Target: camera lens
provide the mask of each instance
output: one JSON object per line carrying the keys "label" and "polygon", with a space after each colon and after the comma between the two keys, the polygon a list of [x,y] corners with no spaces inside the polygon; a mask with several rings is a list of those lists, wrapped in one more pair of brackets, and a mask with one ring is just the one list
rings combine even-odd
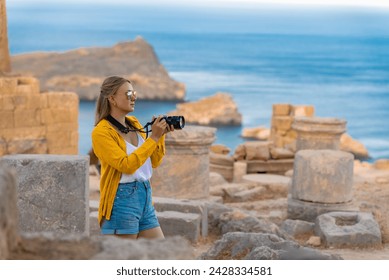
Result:
{"label": "camera lens", "polygon": [[179,129],[180,129],[184,128],[185,124],[185,118],[182,116],[177,117],[179,118]]}

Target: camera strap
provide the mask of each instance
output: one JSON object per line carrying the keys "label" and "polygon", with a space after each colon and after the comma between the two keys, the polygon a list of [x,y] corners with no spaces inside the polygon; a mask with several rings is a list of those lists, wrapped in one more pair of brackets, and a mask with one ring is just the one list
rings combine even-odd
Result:
{"label": "camera strap", "polygon": [[120,131],[125,134],[129,133],[130,131],[137,132],[141,132],[146,134],[146,139],[148,138],[148,134],[153,130],[150,129],[149,131],[149,126],[154,122],[148,122],[143,128],[139,129],[135,128],[127,118],[126,117],[125,121],[128,126],[128,127],[123,126],[122,124],[110,115],[109,115],[105,118]]}

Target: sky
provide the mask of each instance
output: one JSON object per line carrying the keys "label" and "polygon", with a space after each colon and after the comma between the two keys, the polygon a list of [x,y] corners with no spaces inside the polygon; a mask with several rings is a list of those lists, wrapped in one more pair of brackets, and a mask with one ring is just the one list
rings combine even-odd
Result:
{"label": "sky", "polygon": [[[389,0],[191,0],[187,1],[179,0],[166,0],[162,1],[154,0],[87,0],[66,0],[67,4],[73,2],[80,3],[89,3],[93,4],[102,3],[135,4],[150,5],[156,5],[160,4],[167,5],[172,4],[176,5],[195,6],[236,6],[262,4],[278,4],[301,5],[318,5],[341,6],[354,6],[383,7],[389,7]],[[12,3],[25,3],[52,2],[52,0],[7,0],[7,6],[12,1]]]}

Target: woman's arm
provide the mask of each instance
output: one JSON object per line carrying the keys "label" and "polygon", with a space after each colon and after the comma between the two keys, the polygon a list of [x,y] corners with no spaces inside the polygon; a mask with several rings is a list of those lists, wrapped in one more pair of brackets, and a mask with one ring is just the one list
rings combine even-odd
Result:
{"label": "woman's arm", "polygon": [[120,141],[119,136],[114,134],[117,132],[103,127],[96,127],[92,133],[92,146],[95,153],[100,160],[100,161],[105,162],[122,173],[133,174],[138,168],[144,164],[147,159],[153,154],[157,147],[157,143],[154,139],[149,138],[137,149],[129,155],[126,154],[126,151],[121,148],[118,141]]}
{"label": "woman's arm", "polygon": [[151,161],[153,169],[154,168],[158,167],[160,165],[165,154],[165,135],[164,134],[159,140],[156,148],[151,156]]}

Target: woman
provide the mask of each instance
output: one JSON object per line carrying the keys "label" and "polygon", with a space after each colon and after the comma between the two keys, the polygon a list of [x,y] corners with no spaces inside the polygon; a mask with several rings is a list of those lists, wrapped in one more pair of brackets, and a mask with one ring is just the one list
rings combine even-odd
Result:
{"label": "woman", "polygon": [[151,201],[151,194],[150,180],[152,173],[152,168],[156,168],[160,164],[165,152],[165,134],[173,130],[160,115],[151,126],[152,134],[149,138],[145,139],[146,135],[142,130],[142,126],[136,118],[127,114],[134,111],[136,94],[130,81],[121,77],[113,76],[105,79],[101,87],[101,91],[97,101],[95,127],[92,132],[92,147],[101,164],[100,191],[100,201],[98,218],[102,234],[112,234],[133,239],[140,238],[164,238]]}

